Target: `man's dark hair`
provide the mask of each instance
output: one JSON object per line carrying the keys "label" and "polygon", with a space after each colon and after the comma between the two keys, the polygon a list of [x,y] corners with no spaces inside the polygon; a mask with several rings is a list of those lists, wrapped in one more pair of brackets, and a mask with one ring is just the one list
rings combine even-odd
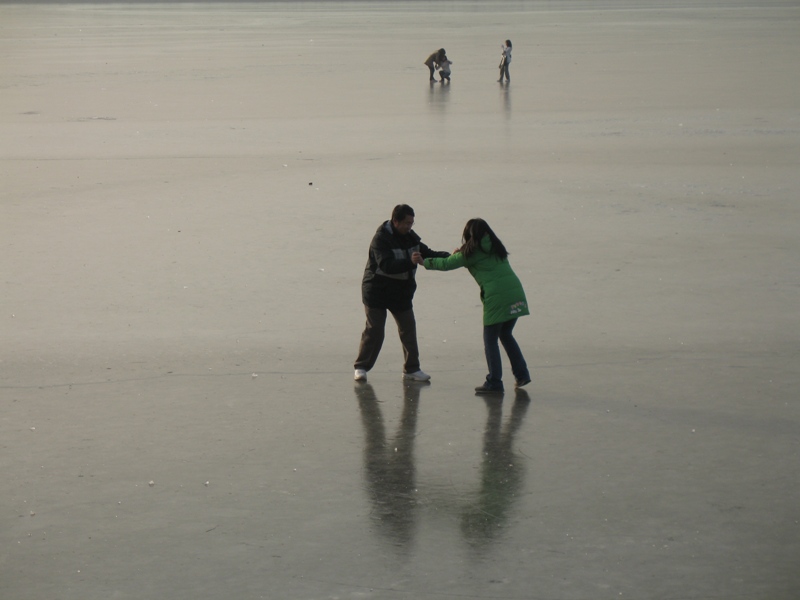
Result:
{"label": "man's dark hair", "polygon": [[396,222],[400,222],[404,221],[407,216],[415,217],[415,214],[413,208],[406,204],[399,204],[393,208],[391,219]]}

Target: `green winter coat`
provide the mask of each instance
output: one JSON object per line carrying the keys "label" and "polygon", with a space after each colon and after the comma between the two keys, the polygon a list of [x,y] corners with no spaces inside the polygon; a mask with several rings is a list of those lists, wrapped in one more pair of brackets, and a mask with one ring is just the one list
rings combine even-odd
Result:
{"label": "green winter coat", "polygon": [[469,257],[465,257],[461,252],[457,252],[446,258],[425,258],[424,267],[429,270],[448,271],[463,267],[467,268],[480,287],[480,295],[483,305],[483,326],[501,323],[530,314],[521,282],[512,269],[507,259],[501,259],[491,251],[491,239],[487,234],[481,241],[481,251],[476,251]]}

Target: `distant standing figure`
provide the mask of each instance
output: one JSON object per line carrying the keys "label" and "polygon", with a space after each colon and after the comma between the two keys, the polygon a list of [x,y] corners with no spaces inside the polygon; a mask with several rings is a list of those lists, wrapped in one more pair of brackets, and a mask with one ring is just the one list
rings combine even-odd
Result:
{"label": "distant standing figure", "polygon": [[450,66],[454,63],[445,56],[440,65],[439,76],[440,74],[440,82],[444,83],[445,79],[450,82],[451,71]]}
{"label": "distant standing figure", "polygon": [[489,372],[483,384],[474,389],[477,394],[503,393],[502,364],[498,341],[502,343],[511,364],[517,387],[527,385],[531,380],[527,365],[520,348],[513,335],[513,330],[518,318],[530,314],[524,290],[519,279],[510,266],[506,248],[489,226],[484,219],[470,219],[464,228],[461,248],[446,258],[435,257],[425,258],[420,252],[413,255],[412,260],[430,270],[448,271],[466,266],[480,288],[480,296],[483,306],[483,334],[485,354]]}
{"label": "distant standing figure", "polygon": [[509,65],[512,59],[512,44],[510,40],[506,40],[504,44],[500,46],[502,54],[499,67],[500,71],[500,77],[497,82],[502,83],[504,76],[507,82],[510,82]]}
{"label": "distant standing figure", "polygon": [[444,48],[440,48],[440,49],[430,55],[423,63],[428,66],[430,73],[430,81],[432,82],[436,81],[434,76],[436,69],[441,64],[443,60],[446,60],[446,52]]}

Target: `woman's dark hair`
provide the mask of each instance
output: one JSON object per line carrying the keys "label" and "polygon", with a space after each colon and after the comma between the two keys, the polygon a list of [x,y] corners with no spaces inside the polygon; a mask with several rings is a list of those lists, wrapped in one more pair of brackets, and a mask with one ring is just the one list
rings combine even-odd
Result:
{"label": "woman's dark hair", "polygon": [[404,221],[407,216],[415,217],[415,214],[413,208],[406,204],[399,204],[394,207],[391,217],[392,221],[400,222]]}
{"label": "woman's dark hair", "polygon": [[506,40],[505,43],[508,48],[512,48],[512,44],[510,40]]}
{"label": "woman's dark hair", "polygon": [[471,219],[467,222],[462,235],[462,240],[463,244],[459,251],[465,256],[469,257],[476,251],[481,250],[481,241],[487,234],[491,241],[491,252],[496,255],[502,260],[506,259],[509,254],[504,245],[489,226],[485,220],[479,218]]}

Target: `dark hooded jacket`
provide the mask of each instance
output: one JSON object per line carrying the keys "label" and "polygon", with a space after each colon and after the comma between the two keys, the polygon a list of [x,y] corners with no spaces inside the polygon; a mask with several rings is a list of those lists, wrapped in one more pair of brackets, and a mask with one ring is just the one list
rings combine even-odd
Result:
{"label": "dark hooded jacket", "polygon": [[412,230],[406,235],[397,234],[390,220],[383,223],[377,230],[370,244],[369,255],[362,282],[362,302],[372,308],[387,309],[394,312],[400,312],[411,309],[416,286],[415,275],[417,265],[412,262],[411,254],[418,251],[425,258],[441,258],[448,257],[449,253],[432,250],[421,242],[421,238]]}

